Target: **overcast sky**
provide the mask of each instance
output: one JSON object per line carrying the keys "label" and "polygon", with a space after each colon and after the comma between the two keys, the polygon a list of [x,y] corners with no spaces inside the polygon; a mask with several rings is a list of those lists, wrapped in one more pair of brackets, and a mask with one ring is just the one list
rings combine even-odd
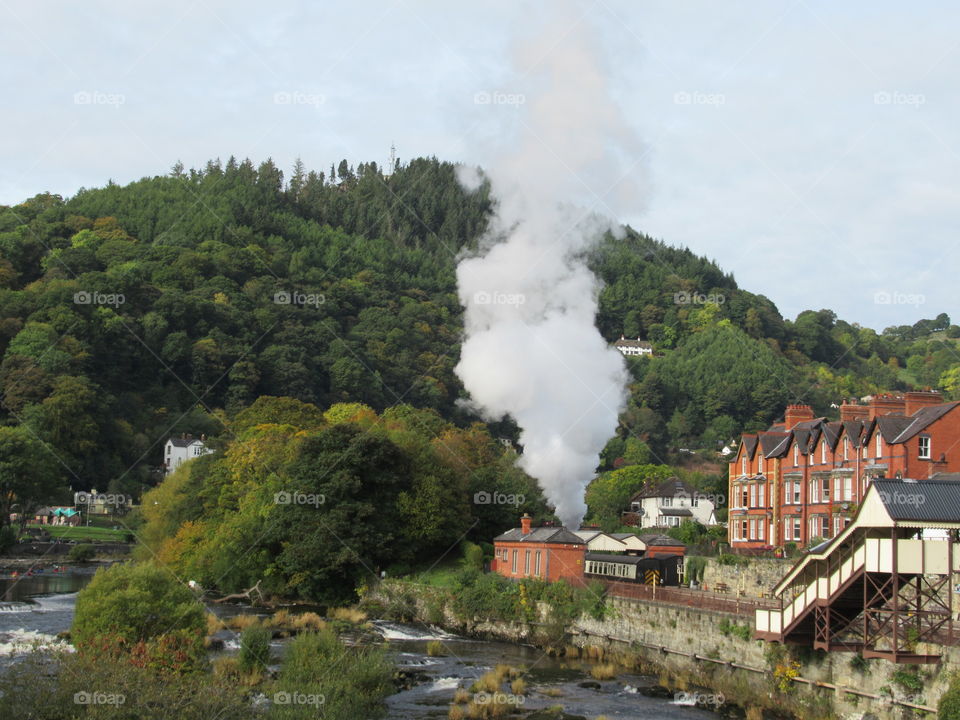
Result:
{"label": "overcast sky", "polygon": [[[960,213],[960,112],[956,89],[960,66],[959,8],[949,3],[838,2],[584,0],[569,32],[595,34],[611,92],[643,147],[622,164],[642,179],[634,200],[616,205],[618,219],[656,237],[715,259],[747,290],[768,295],[788,318],[805,309],[833,308],[842,318],[880,329],[946,312],[960,322],[955,279],[960,259],[956,235]],[[536,59],[517,62],[516,39],[535,32],[553,13],[550,2],[451,3],[432,0],[276,3],[218,2],[16,2],[0,1],[0,158],[0,204],[13,204],[44,190],[69,195],[83,187],[165,173],[177,161],[200,167],[211,157],[271,158],[286,170],[299,155],[310,168],[324,170],[340,159],[386,161],[393,142],[402,161],[421,154],[482,165],[502,146],[536,96]],[[586,195],[605,197],[608,187],[592,187]],[[563,36],[548,52],[564,52]]]}

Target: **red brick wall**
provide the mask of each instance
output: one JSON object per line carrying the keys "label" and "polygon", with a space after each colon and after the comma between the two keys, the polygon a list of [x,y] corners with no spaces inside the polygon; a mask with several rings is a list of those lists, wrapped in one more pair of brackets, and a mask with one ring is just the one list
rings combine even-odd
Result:
{"label": "red brick wall", "polygon": [[[540,577],[552,582],[562,578],[577,580],[583,578],[586,546],[550,543],[508,542],[496,542],[495,547],[495,559],[491,567],[492,570],[508,578],[536,577],[536,551],[541,553]],[[526,551],[530,552],[529,572],[526,571],[525,556]],[[513,551],[517,552],[516,572],[513,572]],[[507,553],[506,559],[501,558],[504,549]]]}

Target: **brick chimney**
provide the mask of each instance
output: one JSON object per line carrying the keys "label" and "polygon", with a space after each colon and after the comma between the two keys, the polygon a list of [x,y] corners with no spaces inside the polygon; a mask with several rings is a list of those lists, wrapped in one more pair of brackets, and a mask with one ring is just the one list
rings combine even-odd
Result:
{"label": "brick chimney", "polygon": [[932,390],[908,392],[904,394],[905,405],[904,414],[909,416],[917,412],[920,408],[928,406],[941,404],[943,400],[942,396],[938,391]]}
{"label": "brick chimney", "polygon": [[528,535],[531,531],[531,524],[532,520],[531,516],[527,512],[521,518],[521,535]]}
{"label": "brick chimney", "polygon": [[905,409],[905,401],[903,395],[879,394],[872,397],[869,407],[869,419],[873,419],[877,417],[898,413],[902,414]]}
{"label": "brick chimney", "polygon": [[814,419],[814,413],[811,406],[803,404],[791,404],[786,407],[785,414],[785,430],[789,431],[798,423]]}
{"label": "brick chimney", "polygon": [[840,418],[842,422],[861,420],[867,420],[869,417],[869,408],[854,402],[844,400],[839,408]]}

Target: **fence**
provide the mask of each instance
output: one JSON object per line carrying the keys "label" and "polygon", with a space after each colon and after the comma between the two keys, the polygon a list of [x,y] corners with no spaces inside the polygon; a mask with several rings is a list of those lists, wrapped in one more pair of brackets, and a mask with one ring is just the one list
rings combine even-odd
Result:
{"label": "fence", "polygon": [[642,600],[729,613],[753,618],[757,609],[780,609],[779,602],[743,598],[739,596],[730,597],[704,591],[675,587],[659,587],[651,585],[634,584],[615,581],[605,581],[608,595],[620,598]]}

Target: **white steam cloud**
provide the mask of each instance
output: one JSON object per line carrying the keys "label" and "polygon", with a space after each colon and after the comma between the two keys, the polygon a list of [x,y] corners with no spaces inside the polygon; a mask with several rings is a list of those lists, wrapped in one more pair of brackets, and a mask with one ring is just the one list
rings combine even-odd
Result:
{"label": "white steam cloud", "polygon": [[[505,88],[506,96],[524,99],[518,108],[486,108],[513,118],[519,138],[486,169],[497,202],[495,218],[477,253],[460,261],[457,272],[460,299],[465,308],[465,339],[456,371],[471,395],[473,407],[490,420],[511,415],[521,428],[522,468],[538,480],[565,527],[578,528],[586,510],[583,490],[594,475],[600,452],[614,432],[625,401],[626,371],[621,353],[610,347],[595,327],[599,282],[586,266],[586,252],[612,224],[598,213],[612,215],[627,200],[636,209],[642,196],[631,181],[632,169],[639,163],[643,153],[615,105],[587,23],[573,3],[550,4],[551,26],[538,29],[535,41],[524,43],[514,60],[523,88]],[[475,187],[477,173],[464,169],[460,181]]]}

